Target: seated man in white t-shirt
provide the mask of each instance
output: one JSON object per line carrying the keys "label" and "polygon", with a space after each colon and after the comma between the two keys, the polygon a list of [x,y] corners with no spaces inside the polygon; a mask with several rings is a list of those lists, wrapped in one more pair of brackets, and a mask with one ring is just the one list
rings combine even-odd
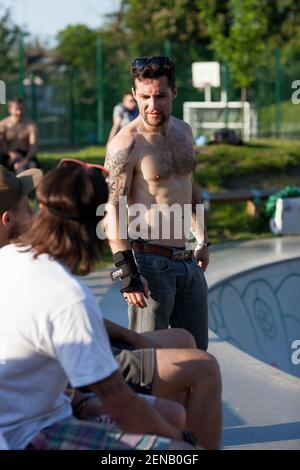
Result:
{"label": "seated man in white t-shirt", "polygon": [[[112,355],[99,306],[88,288],[84,286],[74,274],[85,274],[99,258],[101,244],[96,235],[96,208],[107,200],[107,187],[98,169],[74,164],[56,169],[49,173],[39,186],[37,193],[40,209],[29,229],[20,239],[20,243],[7,245],[0,250],[0,342],[1,346],[0,385],[0,429],[11,449],[25,449],[37,435],[42,433],[47,449],[132,449],[185,449],[190,447],[182,441],[182,432],[167,421],[150,405],[133,392],[125,383],[118,369],[118,365]],[[82,421],[73,418],[70,401],[63,391],[69,381],[74,388],[88,384],[101,401],[104,410],[123,430],[114,427],[108,428],[97,423]],[[155,437],[155,433],[165,437]]]}

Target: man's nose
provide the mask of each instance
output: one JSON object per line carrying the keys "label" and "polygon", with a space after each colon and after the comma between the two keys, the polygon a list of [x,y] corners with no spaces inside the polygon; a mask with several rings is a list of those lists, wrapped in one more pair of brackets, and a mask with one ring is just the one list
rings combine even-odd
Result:
{"label": "man's nose", "polygon": [[158,109],[158,99],[154,96],[155,97],[150,97],[148,103],[148,109],[153,111]]}

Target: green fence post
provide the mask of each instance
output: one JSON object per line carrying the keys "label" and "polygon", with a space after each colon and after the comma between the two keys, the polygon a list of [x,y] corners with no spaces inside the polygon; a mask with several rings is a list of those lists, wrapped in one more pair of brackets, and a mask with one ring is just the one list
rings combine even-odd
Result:
{"label": "green fence post", "polygon": [[73,74],[73,70],[74,69],[70,68],[67,74],[68,78],[69,98],[69,142],[71,146],[74,146],[75,142],[75,136],[74,121],[75,117],[74,112],[74,85]]}
{"label": "green fence post", "polygon": [[31,75],[31,116],[34,121],[37,121],[37,101],[36,90],[35,77],[33,72]]}
{"label": "green fence post", "polygon": [[171,41],[168,39],[167,38],[164,42],[164,55],[167,57],[171,57],[171,51],[172,53],[171,49],[172,49],[171,45]]}
{"label": "green fence post", "polygon": [[98,143],[104,143],[104,83],[103,76],[104,78],[103,55],[103,47],[102,40],[99,36],[97,39],[97,55],[96,59],[97,71],[97,84],[96,82],[97,90],[97,125]]}
{"label": "green fence post", "polygon": [[19,97],[23,99],[24,97],[24,59],[23,38],[23,34],[20,30],[18,40],[18,53],[19,71],[18,92]]}
{"label": "green fence post", "polygon": [[276,138],[280,138],[281,136],[281,58],[280,49],[276,47],[275,54],[275,132]]}

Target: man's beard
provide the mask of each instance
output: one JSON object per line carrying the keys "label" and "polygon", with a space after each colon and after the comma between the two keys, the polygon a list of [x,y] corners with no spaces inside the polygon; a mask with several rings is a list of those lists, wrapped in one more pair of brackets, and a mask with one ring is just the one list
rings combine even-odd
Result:
{"label": "man's beard", "polygon": [[159,127],[163,125],[167,120],[167,118],[165,114],[163,113],[161,113],[157,116],[160,118],[154,121],[156,122],[152,122],[148,120],[147,114],[146,113],[144,119],[147,124],[152,127]]}

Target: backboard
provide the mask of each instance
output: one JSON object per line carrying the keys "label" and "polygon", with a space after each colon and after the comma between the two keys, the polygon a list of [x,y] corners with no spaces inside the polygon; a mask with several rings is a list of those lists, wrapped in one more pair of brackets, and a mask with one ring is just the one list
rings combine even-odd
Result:
{"label": "backboard", "polygon": [[199,89],[203,89],[209,86],[212,87],[220,87],[220,62],[194,62],[192,65],[192,74],[193,86]]}

